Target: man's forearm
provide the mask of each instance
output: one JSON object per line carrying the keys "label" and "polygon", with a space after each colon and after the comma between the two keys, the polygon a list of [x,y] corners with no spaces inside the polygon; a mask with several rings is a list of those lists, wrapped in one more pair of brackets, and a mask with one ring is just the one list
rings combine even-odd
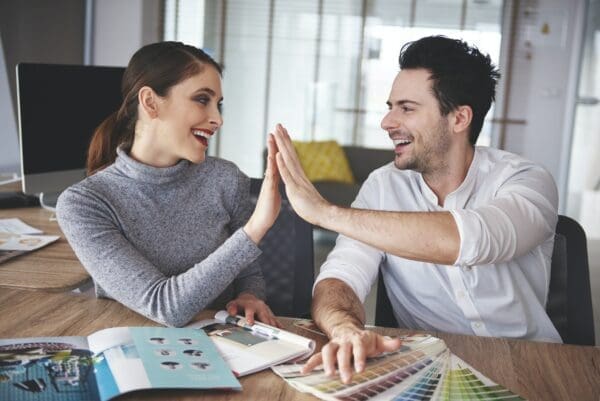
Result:
{"label": "man's forearm", "polygon": [[323,227],[372,246],[390,254],[408,259],[440,264],[451,265],[456,261],[460,248],[460,238],[457,226],[452,215],[448,212],[401,212],[381,211],[339,207],[334,205],[330,205],[318,211],[317,224]]}
{"label": "man's forearm", "polygon": [[337,279],[325,279],[316,286],[313,298],[312,309],[312,316],[319,327],[331,338],[335,328],[354,327],[362,329],[364,327],[365,317],[364,307],[352,289],[345,283]]}

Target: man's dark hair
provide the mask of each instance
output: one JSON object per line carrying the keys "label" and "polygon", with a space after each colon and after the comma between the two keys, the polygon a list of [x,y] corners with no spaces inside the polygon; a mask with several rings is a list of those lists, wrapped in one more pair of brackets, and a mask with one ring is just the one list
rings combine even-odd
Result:
{"label": "man's dark hair", "polygon": [[471,107],[473,114],[469,135],[469,141],[473,146],[476,142],[483,124],[484,118],[495,98],[495,88],[500,75],[489,56],[483,54],[475,47],[469,46],[466,42],[441,36],[429,36],[406,44],[402,47],[399,58],[400,69],[417,69],[422,68],[428,70],[431,75],[433,93],[438,101],[441,114],[446,115],[461,105],[467,105]]}

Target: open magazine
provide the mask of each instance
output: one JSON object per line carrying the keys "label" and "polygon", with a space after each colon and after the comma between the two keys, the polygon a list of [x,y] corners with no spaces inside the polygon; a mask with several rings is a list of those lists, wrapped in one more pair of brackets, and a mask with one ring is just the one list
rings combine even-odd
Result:
{"label": "open magazine", "polygon": [[0,400],[94,400],[105,401],[127,392],[145,389],[213,389],[218,388],[241,389],[240,384],[231,372],[212,343],[204,333],[198,330],[154,327],[121,327],[102,330],[85,337],[47,337],[0,340]]}
{"label": "open magazine", "polygon": [[25,253],[30,252],[45,246],[57,240],[60,236],[50,235],[38,235],[43,232],[28,225],[19,219],[14,218],[8,219],[0,219],[0,263]]}
{"label": "open magazine", "polygon": [[259,322],[249,325],[244,317],[238,316],[229,316],[226,311],[220,311],[215,314],[215,319],[205,320],[193,323],[187,328],[202,328],[214,342],[217,348],[236,376],[244,376],[287,361],[306,358],[314,352],[315,346],[315,341],[281,329]]}
{"label": "open magazine", "polygon": [[300,371],[304,363],[293,363],[276,366],[271,369],[299,391],[310,393],[323,400],[379,400],[489,400],[520,401],[524,399],[492,381],[450,352],[443,340],[427,335],[416,335],[402,337],[403,344],[400,350],[382,355],[368,360],[364,371],[354,375],[350,384],[344,384],[337,375],[331,377],[326,375],[322,369],[318,369],[306,375],[302,375]]}

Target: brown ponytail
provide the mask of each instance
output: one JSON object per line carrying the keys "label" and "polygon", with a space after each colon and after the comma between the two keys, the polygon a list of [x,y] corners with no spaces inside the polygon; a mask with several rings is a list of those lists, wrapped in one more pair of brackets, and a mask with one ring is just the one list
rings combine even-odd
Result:
{"label": "brown ponytail", "polygon": [[114,112],[97,127],[94,133],[88,149],[86,168],[86,173],[89,176],[113,163],[116,158],[116,149],[119,144],[119,133],[117,127],[117,116],[118,112]]}
{"label": "brown ponytail", "polygon": [[96,128],[88,149],[86,168],[88,177],[107,167],[115,161],[117,147],[122,146],[128,151],[133,144],[135,125],[138,118],[138,92],[142,87],[147,86],[151,88],[161,97],[165,97],[172,86],[202,71],[205,65],[210,65],[221,74],[221,67],[209,56],[198,48],[178,42],[159,42],[142,47],[132,57],[124,73],[121,88],[123,99],[121,107],[107,118]]}

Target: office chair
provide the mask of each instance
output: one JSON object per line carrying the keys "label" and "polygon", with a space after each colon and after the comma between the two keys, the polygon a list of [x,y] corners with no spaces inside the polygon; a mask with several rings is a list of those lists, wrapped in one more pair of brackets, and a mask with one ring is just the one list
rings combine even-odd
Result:
{"label": "office chair", "polygon": [[[586,238],[583,228],[574,220],[559,214],[551,263],[551,277],[546,311],[562,338],[564,343],[582,345],[594,345],[595,341],[588,261]],[[376,307],[375,324],[379,326],[398,327],[380,271],[379,276]]]}
{"label": "office chair", "polygon": [[550,285],[546,310],[562,338],[564,343],[582,345],[595,345],[594,325],[589,274],[587,247],[585,232],[578,222],[566,216],[559,215],[556,231],[552,260]]}
{"label": "office chair", "polygon": [[[282,202],[280,214],[272,227],[261,241],[259,247],[263,252],[259,259],[266,284],[266,290],[267,302],[275,315],[295,317],[309,317],[312,295],[312,286],[314,282],[314,269],[312,225],[302,219],[295,213],[286,197],[285,192],[280,189],[282,196]],[[251,197],[255,203],[263,180],[251,178]]]}

